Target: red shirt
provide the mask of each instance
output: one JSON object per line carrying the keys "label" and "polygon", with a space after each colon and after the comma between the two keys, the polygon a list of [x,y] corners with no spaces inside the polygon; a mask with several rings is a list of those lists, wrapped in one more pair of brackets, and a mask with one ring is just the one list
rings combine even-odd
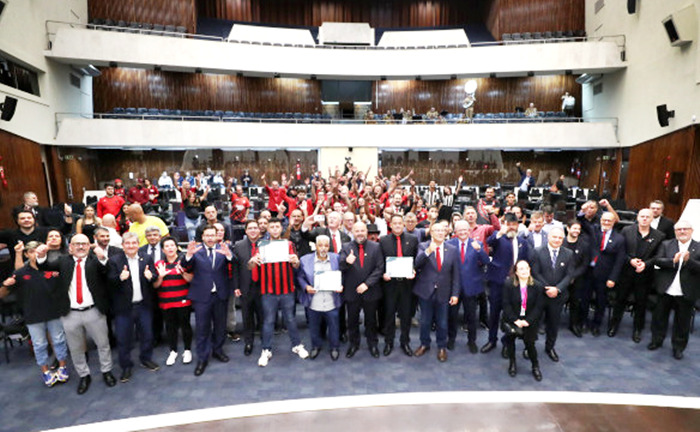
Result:
{"label": "red shirt", "polygon": [[[278,263],[271,263],[263,264],[259,267],[261,295],[280,295],[294,293],[294,271],[290,262],[280,262]],[[289,250],[289,254],[295,254],[294,244],[288,240]]]}
{"label": "red shirt", "polygon": [[116,217],[121,209],[125,202],[121,196],[114,195],[111,197],[105,196],[100,199],[97,204],[97,216],[101,218],[106,214],[110,214]]}
{"label": "red shirt", "polygon": [[149,201],[148,196],[148,191],[146,188],[134,186],[129,191],[127,197],[128,200],[133,203],[145,204]]}
{"label": "red shirt", "polygon": [[250,208],[251,206],[249,199],[245,196],[239,197],[233,193],[232,198],[232,211],[230,216],[232,220],[237,222],[244,223],[246,214],[246,209]]}
{"label": "red shirt", "polygon": [[268,208],[271,212],[278,212],[278,205],[284,202],[284,198],[286,195],[286,189],[283,187],[279,187],[278,189],[274,190],[268,186],[265,186],[265,190],[267,191],[269,197]]}
{"label": "red shirt", "polygon": [[153,198],[150,202],[154,204],[158,204],[158,199],[159,192],[156,186],[155,185],[151,185],[150,187],[146,189],[148,195],[152,195],[154,197]]}

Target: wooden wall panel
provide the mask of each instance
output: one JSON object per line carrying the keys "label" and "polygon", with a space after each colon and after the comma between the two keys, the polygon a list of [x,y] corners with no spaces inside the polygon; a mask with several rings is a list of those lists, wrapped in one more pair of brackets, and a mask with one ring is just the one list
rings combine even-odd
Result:
{"label": "wooden wall panel", "polygon": [[487,27],[496,39],[500,39],[502,33],[580,30],[585,30],[585,0],[490,0],[486,7],[485,15]]}
{"label": "wooden wall panel", "polygon": [[[526,108],[531,101],[541,111],[561,111],[561,96],[568,90],[577,100],[577,111],[580,111],[581,86],[576,83],[574,76],[558,75],[552,76],[513,78],[484,78],[476,79],[477,83],[475,113],[513,112],[516,106]],[[465,95],[464,86],[468,79],[437,81],[428,80],[416,81],[383,81],[375,82],[373,111],[383,113],[390,109],[414,108],[423,114],[434,106],[438,111],[463,112],[462,106]]]}
{"label": "wooden wall panel", "polygon": [[413,0],[409,1],[397,0],[360,0],[348,1],[314,0],[197,0],[198,13],[200,17],[281,25],[319,26],[324,22],[368,22],[374,27],[416,27],[457,26],[481,21],[483,8],[480,0]]}
{"label": "wooden wall panel", "polygon": [[4,174],[8,184],[5,188],[0,181],[0,228],[15,228],[16,226],[12,218],[12,208],[23,202],[23,194],[28,191],[35,192],[42,206],[48,205],[48,191],[42,166],[41,153],[41,148],[38,144],[2,130],[0,130],[0,165],[4,170]]}
{"label": "wooden wall panel", "polygon": [[115,107],[137,107],[200,110],[227,110],[253,112],[303,112],[312,113],[321,112],[321,81],[306,80],[240,77],[228,75],[177,73],[121,68],[104,68],[101,76],[93,79],[94,112],[109,112]]}
{"label": "wooden wall panel", "polygon": [[[695,125],[686,128],[635,146],[631,149],[625,193],[627,205],[631,207],[640,208],[648,205],[652,200],[661,199],[666,205],[665,213],[672,218],[677,220],[689,198],[700,198],[700,140]],[[682,203],[678,205],[669,202],[670,187],[663,185],[666,171],[671,172],[685,172],[685,178]]]}
{"label": "wooden wall panel", "polygon": [[88,14],[90,18],[111,19],[115,21],[122,20],[128,22],[132,21],[167,25],[182,26],[186,27],[189,33],[196,33],[196,11],[195,0],[121,0],[117,1],[111,0],[88,0]]}

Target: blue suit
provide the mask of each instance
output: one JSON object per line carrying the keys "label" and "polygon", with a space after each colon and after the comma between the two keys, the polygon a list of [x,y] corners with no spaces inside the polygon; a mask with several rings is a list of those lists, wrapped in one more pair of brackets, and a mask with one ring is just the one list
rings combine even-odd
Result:
{"label": "blue suit", "polygon": [[[315,263],[316,253],[310,253],[300,257],[300,267],[296,274],[296,280],[299,287],[298,292],[298,300],[306,309],[308,314],[310,335],[312,342],[312,348],[320,349],[323,343],[322,338],[321,323],[325,318],[328,328],[328,332],[329,344],[331,349],[339,349],[340,344],[339,337],[339,309],[342,304],[342,298],[340,293],[334,292],[331,293],[333,300],[334,309],[323,312],[312,310],[310,307],[314,295],[310,294],[306,291],[306,286],[314,286]],[[331,270],[339,270],[339,255],[335,253],[329,252],[328,257],[331,266]]]}
{"label": "blue suit", "polygon": [[[487,277],[489,289],[489,301],[490,305],[489,324],[489,342],[496,343],[500,320],[500,315],[502,308],[502,296],[503,284],[510,273],[515,263],[513,261],[513,241],[505,236],[497,237],[498,233],[494,233],[487,239],[487,243],[491,252],[492,259],[488,266],[487,273]],[[527,260],[529,253],[529,247],[526,240],[522,236],[517,238],[518,249],[517,260]]]}
{"label": "blue suit", "polygon": [[431,343],[430,332],[434,316],[437,326],[436,340],[438,348],[443,349],[447,347],[448,307],[450,297],[459,297],[460,290],[459,253],[454,246],[445,243],[441,268],[438,272],[436,256],[436,251],[427,256],[425,252],[431,242],[420,243],[414,266],[417,272],[416,280],[413,291],[419,298],[419,303],[421,307],[421,322],[420,333],[421,345],[429,348]]}
{"label": "blue suit", "polygon": [[209,258],[206,246],[205,245],[188,260],[183,259],[182,264],[184,270],[189,273],[193,273],[193,278],[190,283],[188,298],[192,300],[196,323],[196,347],[199,362],[207,362],[212,352],[223,354],[223,345],[225,341],[228,298],[231,291],[229,272],[229,262],[223,254],[216,252],[221,246],[217,244],[214,248],[214,262]]}
{"label": "blue suit", "polygon": [[546,232],[542,229],[539,234],[541,234],[542,238],[540,245],[535,246],[533,235],[535,233],[528,231],[524,234],[521,234],[520,237],[524,238],[527,243],[529,251],[534,251],[538,247],[547,245],[548,241],[548,237]]}
{"label": "blue suit", "polygon": [[[461,261],[461,241],[456,237],[447,241],[446,243],[454,246],[457,250],[460,261],[460,277],[461,297],[464,307],[465,320],[468,330],[468,342],[473,344],[476,340],[476,336],[478,320],[477,311],[477,296],[484,292],[484,266],[489,263],[488,255],[485,251],[481,242],[471,239],[467,239],[464,246],[465,252],[465,259],[463,263]],[[459,305],[455,305],[449,307],[448,326],[448,341],[454,342],[457,334]],[[482,247],[477,251],[471,245],[475,241]]]}

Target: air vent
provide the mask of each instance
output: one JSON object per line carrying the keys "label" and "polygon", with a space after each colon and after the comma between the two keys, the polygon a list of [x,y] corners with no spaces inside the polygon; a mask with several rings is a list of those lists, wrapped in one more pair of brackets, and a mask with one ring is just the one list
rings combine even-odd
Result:
{"label": "air vent", "polygon": [[81,78],[76,75],[72,73],[69,74],[70,80],[70,84],[75,87],[79,89],[81,88]]}
{"label": "air vent", "polygon": [[603,0],[597,0],[595,3],[594,10],[595,14],[597,14],[605,5],[605,1]]}

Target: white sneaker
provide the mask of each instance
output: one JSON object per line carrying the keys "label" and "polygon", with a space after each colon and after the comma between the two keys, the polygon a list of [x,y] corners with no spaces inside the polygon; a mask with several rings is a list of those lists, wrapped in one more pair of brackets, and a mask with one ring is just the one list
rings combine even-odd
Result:
{"label": "white sneaker", "polygon": [[176,351],[171,351],[166,361],[166,366],[173,366],[176,361],[178,354]]}
{"label": "white sneaker", "polygon": [[258,366],[262,367],[266,367],[269,361],[269,360],[272,356],[271,350],[263,349],[260,357],[258,361]]}
{"label": "white sneaker", "polygon": [[309,354],[303,345],[304,344],[300,344],[292,348],[293,353],[298,355],[301,359],[305,359],[309,357]]}
{"label": "white sneaker", "polygon": [[185,350],[183,353],[182,360],[183,364],[187,364],[191,363],[192,359],[192,354],[190,350]]}

